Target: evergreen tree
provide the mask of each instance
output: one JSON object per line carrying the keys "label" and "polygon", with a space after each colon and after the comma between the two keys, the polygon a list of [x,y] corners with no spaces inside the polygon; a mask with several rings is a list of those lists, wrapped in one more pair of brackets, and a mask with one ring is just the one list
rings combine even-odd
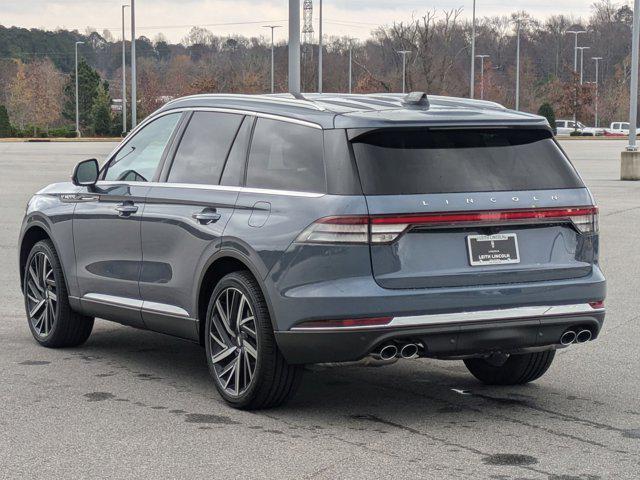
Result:
{"label": "evergreen tree", "polygon": [[[90,67],[83,58],[78,62],[78,74],[79,86],[78,91],[79,95],[79,118],[81,130],[85,129],[92,124],[92,109],[97,96],[101,81],[98,72]],[[69,120],[75,122],[75,71],[69,75],[69,79],[64,89],[65,97],[65,102],[63,112],[63,116]]]}
{"label": "evergreen tree", "polygon": [[538,111],[538,115],[540,115],[546,118],[549,124],[556,134],[555,117],[555,113],[552,106],[548,103],[543,103],[540,107]]}
{"label": "evergreen tree", "polygon": [[4,105],[0,105],[0,137],[10,137],[12,134],[12,128],[9,119],[8,113],[6,108]]}
{"label": "evergreen tree", "polygon": [[97,93],[93,104],[91,113],[92,121],[92,129],[96,135],[107,135],[111,134],[112,126],[111,99],[108,92],[108,88],[106,82],[99,85],[97,89]]}

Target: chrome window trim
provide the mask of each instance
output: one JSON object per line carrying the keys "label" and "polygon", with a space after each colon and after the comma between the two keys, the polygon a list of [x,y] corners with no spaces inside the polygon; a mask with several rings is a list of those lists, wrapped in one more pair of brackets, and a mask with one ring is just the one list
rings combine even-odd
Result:
{"label": "chrome window trim", "polygon": [[133,185],[153,187],[170,188],[197,189],[203,190],[220,191],[261,194],[270,195],[279,195],[296,197],[315,198],[320,198],[328,194],[325,193],[281,190],[271,189],[265,189],[245,187],[214,185],[179,183],[157,182],[114,181],[101,180],[96,183],[97,186],[120,185]]}
{"label": "chrome window trim", "polygon": [[472,322],[510,320],[583,314],[590,314],[604,312],[604,309],[594,309],[588,303],[554,306],[533,306],[491,310],[486,310],[451,313],[393,317],[392,321],[388,324],[375,326],[331,327],[292,327],[291,331],[315,332],[320,331],[332,331],[336,332],[358,330],[385,329],[399,327],[414,327],[440,325],[455,324]]}

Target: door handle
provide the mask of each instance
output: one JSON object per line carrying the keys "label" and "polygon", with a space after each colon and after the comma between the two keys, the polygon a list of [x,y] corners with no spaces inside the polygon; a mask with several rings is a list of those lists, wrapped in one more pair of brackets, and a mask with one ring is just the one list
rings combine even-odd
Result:
{"label": "door handle", "polygon": [[194,214],[193,213],[192,218],[194,219],[199,223],[203,225],[208,225],[216,222],[221,219],[221,215],[214,209],[206,209],[202,211]]}
{"label": "door handle", "polygon": [[126,202],[124,203],[116,206],[115,209],[118,213],[119,216],[127,217],[137,212],[139,208],[139,207],[130,202]]}

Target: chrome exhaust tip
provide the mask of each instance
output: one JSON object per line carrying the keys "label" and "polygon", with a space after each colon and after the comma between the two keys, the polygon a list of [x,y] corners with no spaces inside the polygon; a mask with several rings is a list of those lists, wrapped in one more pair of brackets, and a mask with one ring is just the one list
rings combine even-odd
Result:
{"label": "chrome exhaust tip", "polygon": [[575,341],[577,337],[576,332],[575,332],[571,330],[567,330],[569,331],[564,332],[560,339],[560,343],[565,346],[567,346],[571,344]]}
{"label": "chrome exhaust tip", "polygon": [[409,343],[404,345],[403,345],[401,349],[400,350],[400,356],[404,359],[408,359],[413,358],[417,355],[418,351],[418,345],[417,345],[413,343]]}
{"label": "chrome exhaust tip", "polygon": [[586,329],[584,329],[579,332],[576,337],[576,343],[583,343],[587,342],[592,339],[592,334],[590,330]]}
{"label": "chrome exhaust tip", "polygon": [[398,349],[396,345],[392,344],[387,344],[380,349],[376,356],[382,360],[390,360],[394,358],[398,355]]}

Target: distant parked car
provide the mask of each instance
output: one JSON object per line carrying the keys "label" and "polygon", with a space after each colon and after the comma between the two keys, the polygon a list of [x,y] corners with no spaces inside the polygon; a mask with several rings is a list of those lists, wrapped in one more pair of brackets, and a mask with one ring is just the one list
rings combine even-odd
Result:
{"label": "distant parked car", "polygon": [[625,136],[629,135],[630,126],[629,122],[613,122],[610,124],[610,128],[605,130],[605,135],[610,136]]}

